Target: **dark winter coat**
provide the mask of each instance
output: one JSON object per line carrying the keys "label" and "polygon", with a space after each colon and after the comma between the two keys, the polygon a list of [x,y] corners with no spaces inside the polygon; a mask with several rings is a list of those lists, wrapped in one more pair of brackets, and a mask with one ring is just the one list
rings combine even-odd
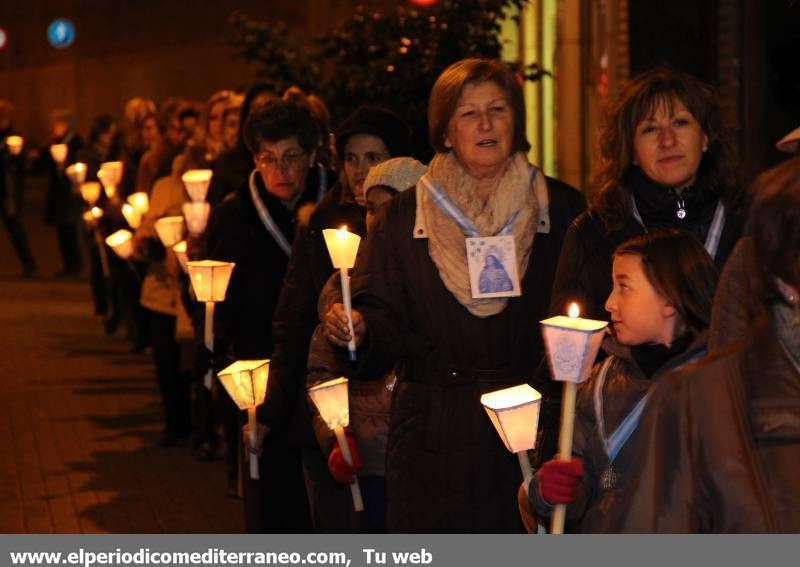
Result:
{"label": "dark winter coat", "polygon": [[623,532],[692,533],[713,533],[800,532],[800,490],[797,483],[797,464],[800,460],[800,370],[791,360],[779,341],[770,316],[763,316],[745,342],[736,348],[712,356],[662,380],[654,390],[641,424],[641,461],[631,482],[620,525]]}
{"label": "dark winter coat", "polygon": [[284,285],[281,291],[273,322],[274,352],[270,367],[269,393],[273,388],[280,391],[283,404],[265,403],[258,417],[267,423],[284,423],[289,425],[291,442],[300,446],[315,447],[316,442],[311,423],[311,416],[305,392],[309,347],[312,335],[318,323],[317,304],[320,293],[334,269],[322,233],[323,229],[347,226],[349,231],[363,236],[366,231],[364,221],[365,211],[344,195],[342,186],[338,183],[323,199],[314,212],[307,227],[299,231],[294,242]]}
{"label": "dark winter coat", "polygon": [[11,155],[5,142],[6,137],[19,134],[12,128],[0,131],[0,214],[10,217],[18,215],[22,202],[25,182],[24,171],[24,161],[23,154],[16,156]]}
{"label": "dark winter coat", "polygon": [[[236,263],[224,301],[216,305],[214,328],[216,353],[229,353],[236,359],[252,359],[269,358],[273,351],[273,338],[271,324],[289,260],[262,223],[250,195],[247,179],[233,195],[212,210],[205,236],[205,258]],[[316,168],[309,173],[305,191],[294,211],[289,211],[279,200],[266,191],[259,175],[255,176],[259,195],[279,228],[290,243],[294,237],[298,222],[297,213],[306,203],[316,203],[318,189]]]}
{"label": "dark winter coat", "polygon": [[[612,289],[612,255],[616,247],[627,239],[644,233],[645,229],[631,215],[621,229],[609,232],[595,212],[587,211],[575,220],[566,235],[555,279],[552,296],[551,313],[564,315],[570,302],[576,301],[581,305],[581,317],[603,320],[609,320],[604,305]],[[686,194],[686,217],[682,220],[676,216],[674,190],[649,185],[642,190],[636,191],[638,207],[645,225],[650,229],[659,228],[680,228],[692,233],[703,243],[712,222],[717,200],[713,195],[703,193],[702,185],[685,190],[697,194],[696,198]],[[742,222],[735,211],[728,211],[715,258],[716,265],[722,267],[742,232]]]}
{"label": "dark winter coat", "polygon": [[84,145],[82,139],[76,135],[72,135],[67,142],[68,150],[67,157],[63,166],[59,166],[53,159],[50,153],[49,147],[42,150],[41,162],[48,175],[48,187],[45,199],[45,222],[50,225],[69,225],[78,223],[83,206],[83,201],[79,193],[72,185],[65,172],[66,168],[78,161],[79,153]]}
{"label": "dark winter coat", "polygon": [[505,310],[494,316],[483,318],[472,315],[446,288],[428,251],[428,240],[412,238],[416,214],[416,191],[408,191],[396,197],[380,214],[368,238],[353,277],[354,305],[366,319],[369,335],[359,349],[359,378],[372,379],[382,376],[397,364],[398,379],[393,396],[386,468],[389,532],[522,532],[515,493],[522,479],[517,457],[506,450],[479,401],[482,393],[531,381],[543,356],[542,340],[538,322],[548,315],[549,294],[563,237],[572,219],[584,209],[581,194],[560,182],[548,178],[550,232],[536,234],[526,274],[522,275],[522,296],[509,299]]}
{"label": "dark winter coat", "polygon": [[[627,478],[638,465],[639,459],[637,428],[617,454],[613,464],[613,486],[604,486],[602,476],[609,468],[610,462],[599,434],[597,414],[594,403],[594,393],[599,373],[605,362],[594,365],[591,377],[579,386],[576,399],[576,410],[572,454],[584,463],[584,475],[578,488],[576,500],[567,507],[567,524],[571,531],[590,533],[602,533],[610,531],[609,518],[614,519],[619,512],[620,502],[626,493]],[[705,354],[706,336],[704,332],[689,343],[689,336],[679,353],[658,353],[666,359],[650,377],[639,365],[630,348],[622,346],[610,337],[604,340],[603,351],[615,357],[610,360],[602,393],[602,411],[605,434],[609,438],[635,406],[656,382],[676,368]],[[545,502],[538,491],[539,481],[538,472],[530,486],[529,498],[539,518],[548,518],[552,512],[552,506]]]}

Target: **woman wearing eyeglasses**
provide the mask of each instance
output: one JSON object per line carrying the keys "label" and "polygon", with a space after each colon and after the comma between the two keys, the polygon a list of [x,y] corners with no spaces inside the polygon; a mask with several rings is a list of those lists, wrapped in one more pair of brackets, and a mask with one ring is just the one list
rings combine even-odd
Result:
{"label": "woman wearing eyeglasses", "polygon": [[[244,126],[244,140],[253,157],[253,170],[237,191],[213,209],[206,235],[205,258],[236,262],[227,292],[227,299],[216,307],[214,356],[201,346],[196,368],[202,374],[211,364],[217,370],[236,359],[263,359],[272,357],[273,343],[271,323],[287,267],[295,234],[306,207],[315,205],[327,191],[328,174],[316,161],[316,150],[319,137],[314,120],[306,109],[274,98],[249,116]],[[288,448],[285,429],[274,426],[264,445],[261,481],[244,481],[246,524],[248,532],[301,532],[310,530],[298,450]],[[237,460],[229,462],[229,491],[236,494]],[[239,442],[238,423],[226,423],[228,439],[235,445]],[[224,395],[225,404],[232,402]]]}

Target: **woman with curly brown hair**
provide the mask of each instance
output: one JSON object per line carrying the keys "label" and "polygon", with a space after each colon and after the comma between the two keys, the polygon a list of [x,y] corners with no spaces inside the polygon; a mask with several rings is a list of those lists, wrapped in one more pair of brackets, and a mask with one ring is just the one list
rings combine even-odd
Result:
{"label": "woman with curly brown hair", "polygon": [[678,228],[692,233],[701,241],[718,266],[723,264],[741,234],[739,207],[740,188],[737,183],[730,153],[721,124],[719,103],[712,89],[692,76],[662,67],[642,74],[630,82],[612,109],[600,138],[602,165],[588,211],[575,220],[567,233],[554,284],[551,309],[562,314],[570,301],[579,301],[584,317],[606,319],[603,303],[610,291],[612,251],[624,240],[656,228]]}

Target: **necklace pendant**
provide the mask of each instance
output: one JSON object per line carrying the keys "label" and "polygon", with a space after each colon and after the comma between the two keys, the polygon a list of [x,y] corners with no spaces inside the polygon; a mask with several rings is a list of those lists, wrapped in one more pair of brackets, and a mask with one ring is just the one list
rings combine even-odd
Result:
{"label": "necklace pendant", "polygon": [[610,490],[616,487],[617,480],[617,476],[611,463],[603,472],[600,479],[600,484],[603,490]]}
{"label": "necklace pendant", "polygon": [[676,217],[677,215],[677,218],[682,220],[686,217],[685,204],[683,199],[678,199]]}

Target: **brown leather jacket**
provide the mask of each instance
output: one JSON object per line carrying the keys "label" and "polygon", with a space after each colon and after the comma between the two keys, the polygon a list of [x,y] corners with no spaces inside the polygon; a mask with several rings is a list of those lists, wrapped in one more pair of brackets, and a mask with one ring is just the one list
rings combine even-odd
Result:
{"label": "brown leather jacket", "polygon": [[800,532],[800,490],[796,481],[800,450],[800,372],[778,339],[770,316],[760,318],[748,339],[738,347],[708,358],[660,382],[655,390],[641,423],[642,461],[630,483],[618,528],[624,532],[718,533]]}

